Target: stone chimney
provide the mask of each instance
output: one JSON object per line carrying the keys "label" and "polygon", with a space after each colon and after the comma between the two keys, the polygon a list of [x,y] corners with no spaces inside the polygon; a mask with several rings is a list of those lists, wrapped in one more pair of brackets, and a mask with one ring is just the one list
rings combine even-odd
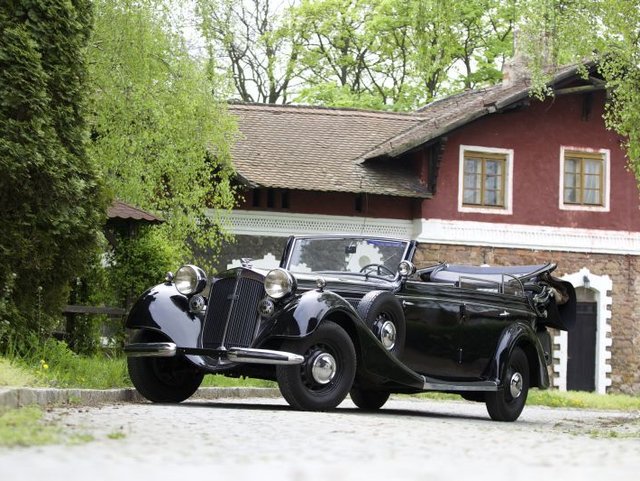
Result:
{"label": "stone chimney", "polygon": [[552,50],[553,41],[549,32],[545,31],[536,36],[538,40],[533,46],[540,49],[540,56],[535,56],[533,59],[523,52],[522,46],[528,39],[521,38],[521,33],[518,28],[514,28],[513,37],[514,49],[514,53],[513,57],[505,62],[502,70],[503,78],[502,83],[504,87],[508,87],[521,80],[531,78],[531,68],[537,68],[532,65],[540,65],[542,71],[548,73],[552,71],[556,68],[555,56]]}
{"label": "stone chimney", "polygon": [[518,29],[514,27],[513,38],[514,53],[513,57],[503,63],[502,74],[502,83],[503,87],[508,87],[530,76],[528,68],[529,59],[521,50],[518,40],[520,33]]}

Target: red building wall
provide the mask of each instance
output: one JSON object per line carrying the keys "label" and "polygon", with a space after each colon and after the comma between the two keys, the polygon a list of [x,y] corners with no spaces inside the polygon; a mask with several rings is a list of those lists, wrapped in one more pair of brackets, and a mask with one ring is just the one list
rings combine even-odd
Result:
{"label": "red building wall", "polygon": [[[584,95],[567,95],[543,101],[531,100],[530,106],[508,112],[489,115],[471,123],[449,134],[441,161],[436,196],[422,203],[422,218],[440,219],[600,229],[640,231],[638,188],[634,176],[625,169],[626,158],[620,147],[621,138],[614,132],[606,130],[602,116],[605,98],[604,91],[593,94],[590,115],[583,121]],[[458,212],[458,178],[460,145],[513,149],[513,209],[511,215],[504,215]],[[567,211],[559,209],[560,155],[561,146],[610,150],[610,212]]]}
{"label": "red building wall", "polygon": [[[245,192],[243,201],[239,204],[238,209],[246,210],[284,212],[300,214],[310,214],[381,218],[410,220],[420,215],[420,201],[404,197],[367,194],[362,194],[360,200],[356,203],[357,194],[340,192],[320,192],[293,190],[288,191],[288,207],[282,207],[282,191],[275,189],[274,194],[274,207],[268,207],[266,203],[267,188]],[[253,197],[256,192],[260,192],[259,205],[254,205]]]}

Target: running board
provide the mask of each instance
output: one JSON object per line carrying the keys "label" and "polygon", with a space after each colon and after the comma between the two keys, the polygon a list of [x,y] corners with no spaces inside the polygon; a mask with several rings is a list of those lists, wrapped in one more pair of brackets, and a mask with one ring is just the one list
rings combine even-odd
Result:
{"label": "running board", "polygon": [[493,392],[498,391],[498,383],[494,381],[451,382],[447,382],[423,376],[424,382],[423,391],[437,391],[460,392]]}

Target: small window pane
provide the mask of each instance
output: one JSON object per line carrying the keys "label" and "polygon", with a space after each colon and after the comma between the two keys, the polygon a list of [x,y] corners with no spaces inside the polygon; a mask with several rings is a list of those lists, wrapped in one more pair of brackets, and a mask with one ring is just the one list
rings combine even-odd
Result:
{"label": "small window pane", "polygon": [[494,161],[487,161],[486,164],[486,171],[487,175],[501,175],[502,169],[502,162]]}
{"label": "small window pane", "polygon": [[599,191],[595,190],[585,190],[584,195],[584,202],[585,204],[596,205],[600,204],[600,200]]}
{"label": "small window pane", "polygon": [[466,165],[464,169],[465,173],[474,174],[480,174],[481,163],[479,160],[473,159],[465,159],[464,165]]}
{"label": "small window pane", "polygon": [[477,190],[465,190],[464,193],[464,197],[463,202],[466,204],[475,204],[477,205],[481,203],[481,197],[480,199],[481,192]]}
{"label": "small window pane", "polygon": [[597,176],[601,175],[601,171],[602,161],[600,160],[586,160],[584,164],[585,166],[585,174],[588,175],[597,175]]}
{"label": "small window pane", "polygon": [[464,180],[464,184],[467,188],[480,189],[481,187],[481,176],[477,175],[465,175]]}
{"label": "small window pane", "polygon": [[577,203],[577,193],[576,189],[565,189],[564,200],[565,203]]}

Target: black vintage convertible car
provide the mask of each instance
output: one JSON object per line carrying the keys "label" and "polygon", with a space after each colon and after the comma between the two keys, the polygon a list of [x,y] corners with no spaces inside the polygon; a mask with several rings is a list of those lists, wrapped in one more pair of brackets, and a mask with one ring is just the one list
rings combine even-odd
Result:
{"label": "black vintage convertible car", "polygon": [[438,391],[460,394],[465,399],[484,402],[492,420],[515,421],[522,412],[530,387],[549,387],[548,365],[551,361],[551,340],[548,328],[569,329],[575,320],[575,291],[570,284],[553,277],[554,264],[507,267],[475,267],[442,263],[417,269],[412,262],[418,244],[412,241],[366,237],[315,236],[289,238],[278,268],[268,271],[251,267],[251,260],[209,279],[199,267],[186,264],[162,283],[146,291],[130,310],[126,325],[132,332],[132,342],[125,346],[130,376],[136,389],[152,402],[180,402],[192,396],[208,373],[276,380],[286,401],[294,408],[304,410],[327,410],[338,406],[348,394],[361,409],[382,408],[391,393]]}

